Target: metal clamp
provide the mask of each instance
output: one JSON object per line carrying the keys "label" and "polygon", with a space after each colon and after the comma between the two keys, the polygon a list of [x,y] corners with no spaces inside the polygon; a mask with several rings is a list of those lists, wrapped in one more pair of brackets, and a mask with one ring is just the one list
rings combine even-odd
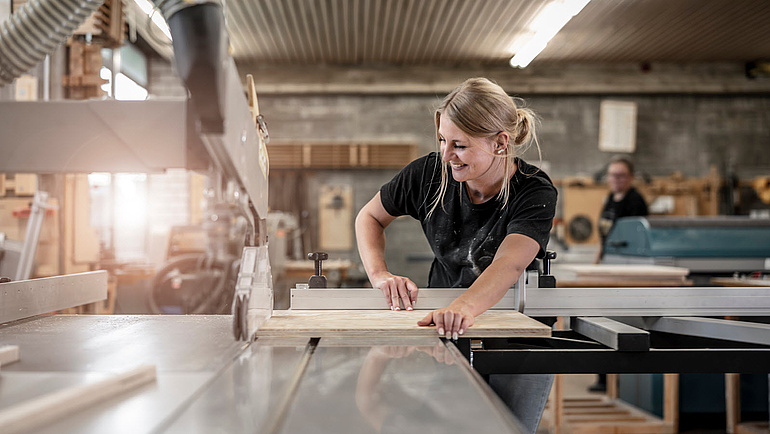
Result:
{"label": "metal clamp", "polygon": [[328,253],[324,252],[314,252],[312,253],[308,253],[308,259],[315,261],[315,274],[308,279],[308,284],[310,288],[327,288],[327,281],[326,277],[322,273],[322,262],[328,258]]}

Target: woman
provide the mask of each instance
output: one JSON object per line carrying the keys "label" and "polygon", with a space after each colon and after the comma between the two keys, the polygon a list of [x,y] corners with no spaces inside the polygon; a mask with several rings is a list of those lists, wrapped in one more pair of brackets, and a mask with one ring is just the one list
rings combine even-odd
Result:
{"label": "woman", "polygon": [[[496,304],[513,285],[537,255],[545,250],[555,211],[557,193],[547,175],[518,157],[536,140],[534,115],[529,109],[519,108],[501,87],[483,78],[473,78],[464,82],[446,97],[435,114],[436,131],[440,152],[421,157],[408,165],[362,208],[356,219],[356,233],[360,255],[372,286],[381,289],[391,309],[399,310],[402,303],[407,310],[412,310],[419,292],[417,285],[408,278],[390,273],[384,259],[384,229],[398,216],[409,215],[419,220],[435,256],[429,275],[429,287],[468,287],[466,291],[446,307],[432,311],[417,324],[425,326],[435,324],[439,335],[455,339],[473,325],[474,318]],[[498,376],[490,379],[490,384],[523,422],[535,432],[553,376]],[[510,383],[524,377],[535,378],[533,391]]]}

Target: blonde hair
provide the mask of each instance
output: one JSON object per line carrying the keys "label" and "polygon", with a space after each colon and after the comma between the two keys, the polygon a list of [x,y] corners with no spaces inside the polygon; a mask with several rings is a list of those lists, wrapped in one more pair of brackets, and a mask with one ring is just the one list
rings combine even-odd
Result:
{"label": "blonde hair", "polygon": [[[480,138],[493,137],[505,131],[511,139],[503,154],[492,154],[497,158],[505,159],[505,171],[500,191],[497,196],[505,208],[510,196],[510,180],[513,175],[514,159],[523,154],[534,142],[541,156],[535,129],[537,117],[530,109],[517,107],[516,103],[500,86],[485,78],[472,78],[465,81],[446,96],[435,113],[436,136],[440,153],[439,128],[442,114],[453,122],[458,128],[470,136]],[[429,218],[440,203],[442,205],[449,181],[449,164],[439,161],[441,165],[441,184],[430,206]]]}

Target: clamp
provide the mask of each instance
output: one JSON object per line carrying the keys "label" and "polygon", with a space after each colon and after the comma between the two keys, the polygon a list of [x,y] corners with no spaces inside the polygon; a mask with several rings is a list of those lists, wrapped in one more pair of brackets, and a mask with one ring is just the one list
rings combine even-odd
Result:
{"label": "clamp", "polygon": [[326,277],[322,273],[322,262],[328,258],[328,253],[324,252],[314,252],[312,253],[308,253],[308,259],[315,261],[315,274],[308,279],[308,284],[309,288],[327,288],[327,281]]}

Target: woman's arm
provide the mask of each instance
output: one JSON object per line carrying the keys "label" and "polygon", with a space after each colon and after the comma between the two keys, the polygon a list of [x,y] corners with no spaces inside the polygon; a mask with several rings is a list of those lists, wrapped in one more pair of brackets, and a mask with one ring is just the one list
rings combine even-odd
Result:
{"label": "woman's arm", "polygon": [[440,335],[444,335],[448,338],[456,339],[466,331],[474,322],[474,318],[496,304],[514,284],[536,256],[540,248],[538,243],[530,237],[519,234],[509,234],[504,239],[497,251],[492,262],[466,291],[445,308],[435,310],[419,321],[418,325],[426,326],[434,323]]}
{"label": "woman's arm", "polygon": [[372,286],[382,290],[388,304],[392,310],[400,310],[401,302],[407,310],[412,310],[417,298],[418,289],[416,284],[408,278],[391,274],[387,269],[384,257],[385,239],[384,230],[395,218],[384,209],[379,192],[360,210],[355,222],[355,229],[359,253]]}

